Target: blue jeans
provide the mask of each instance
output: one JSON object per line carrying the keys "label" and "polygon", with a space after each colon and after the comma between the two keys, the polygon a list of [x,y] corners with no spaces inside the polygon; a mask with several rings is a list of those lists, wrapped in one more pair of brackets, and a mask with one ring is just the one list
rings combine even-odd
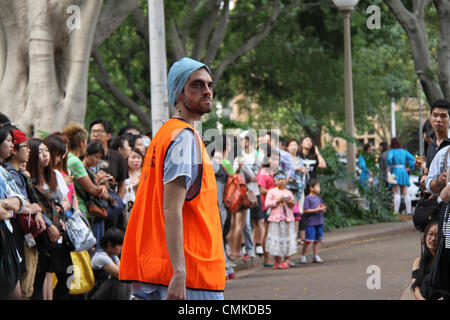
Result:
{"label": "blue jeans", "polygon": [[254,249],[252,236],[252,232],[250,214],[250,209],[247,209],[246,222],[243,232],[244,240],[244,244],[246,249],[246,253],[250,256],[254,256]]}
{"label": "blue jeans", "polygon": [[[131,283],[131,295],[139,299],[146,300],[165,300],[167,296],[168,287],[157,285],[147,284],[136,282]],[[224,300],[223,292],[219,292],[199,290],[194,290],[186,289],[186,300]]]}
{"label": "blue jeans", "polygon": [[96,221],[91,224],[93,234],[97,240],[96,246],[94,247],[99,248],[100,248],[100,242],[105,232],[105,225],[104,220],[98,220],[100,221]]}

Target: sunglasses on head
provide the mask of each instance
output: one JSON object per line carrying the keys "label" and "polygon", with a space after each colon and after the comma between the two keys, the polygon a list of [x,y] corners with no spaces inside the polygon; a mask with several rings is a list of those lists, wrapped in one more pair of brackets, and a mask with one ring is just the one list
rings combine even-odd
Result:
{"label": "sunglasses on head", "polygon": [[286,175],[284,174],[278,174],[274,176],[274,180],[276,180],[285,179],[286,177]]}

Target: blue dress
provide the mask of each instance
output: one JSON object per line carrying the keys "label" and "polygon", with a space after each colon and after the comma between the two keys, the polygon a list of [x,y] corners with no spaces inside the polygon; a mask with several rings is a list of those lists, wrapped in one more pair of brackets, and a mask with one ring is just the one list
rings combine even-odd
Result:
{"label": "blue dress", "polygon": [[390,172],[394,174],[398,185],[403,186],[410,186],[409,175],[405,167],[409,167],[411,171],[414,169],[415,162],[416,160],[414,156],[405,149],[397,148],[399,149],[392,149],[388,152],[387,161],[387,165],[390,170]]}
{"label": "blue dress", "polygon": [[359,181],[362,186],[365,186],[368,181],[370,177],[370,171],[367,166],[365,157],[362,157],[364,156],[360,154],[358,158],[358,166],[361,170],[361,175],[360,173]]}

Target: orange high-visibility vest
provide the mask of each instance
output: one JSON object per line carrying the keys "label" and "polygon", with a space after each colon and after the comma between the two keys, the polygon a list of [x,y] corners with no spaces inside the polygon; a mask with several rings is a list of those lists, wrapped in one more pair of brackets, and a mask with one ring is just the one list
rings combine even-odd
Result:
{"label": "orange high-visibility vest", "polygon": [[135,281],[168,286],[173,274],[172,266],[167,247],[165,233],[165,220],[163,210],[163,172],[165,156],[170,144],[179,132],[185,129],[193,130],[195,138],[201,147],[202,155],[201,185],[200,192],[192,199],[186,200],[183,206],[183,217],[184,249],[186,269],[186,287],[190,289],[198,289],[216,291],[223,291],[225,287],[225,263],[222,242],[222,232],[217,201],[216,181],[210,158],[203,143],[192,126],[180,119],[170,119],[160,128],[148,148],[142,169],[138,189],[127,227],[123,245],[119,273],[119,280]]}

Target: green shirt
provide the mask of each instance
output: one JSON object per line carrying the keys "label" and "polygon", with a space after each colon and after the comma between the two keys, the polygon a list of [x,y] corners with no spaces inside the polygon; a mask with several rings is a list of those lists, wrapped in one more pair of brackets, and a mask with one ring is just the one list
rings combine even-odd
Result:
{"label": "green shirt", "polygon": [[235,174],[234,173],[233,164],[229,161],[227,159],[223,159],[222,164],[225,169],[229,175]]}
{"label": "green shirt", "polygon": [[[73,175],[75,180],[77,180],[86,176],[88,176],[88,174],[81,160],[73,154],[69,152],[67,159],[67,166],[71,173],[71,175]],[[81,198],[77,192],[76,194],[80,210],[87,218],[91,218],[93,217],[89,214],[85,203]]]}

